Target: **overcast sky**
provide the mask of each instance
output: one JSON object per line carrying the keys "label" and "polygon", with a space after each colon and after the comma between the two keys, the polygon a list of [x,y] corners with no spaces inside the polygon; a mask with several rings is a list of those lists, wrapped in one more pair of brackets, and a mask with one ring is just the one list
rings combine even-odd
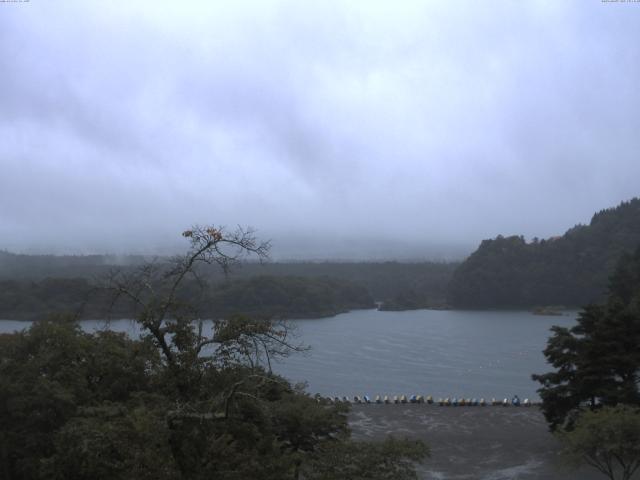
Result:
{"label": "overcast sky", "polygon": [[640,3],[615,3],[598,0],[377,2],[373,1],[80,1],[0,3],[0,248],[26,252],[159,252],[182,246],[179,233],[191,224],[251,225],[274,242],[274,257],[440,258],[470,252],[482,239],[504,234],[547,237],[589,220],[593,212],[640,194]]}

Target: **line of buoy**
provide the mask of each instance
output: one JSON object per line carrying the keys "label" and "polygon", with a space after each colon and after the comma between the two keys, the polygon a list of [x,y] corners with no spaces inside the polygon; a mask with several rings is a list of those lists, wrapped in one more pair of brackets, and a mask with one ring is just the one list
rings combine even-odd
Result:
{"label": "line of buoy", "polygon": [[391,397],[387,395],[382,396],[376,395],[373,400],[367,395],[360,396],[356,395],[351,398],[347,396],[323,397],[316,395],[318,401],[324,400],[333,403],[373,404],[421,404],[425,403],[430,405],[449,406],[479,406],[483,407],[488,405],[495,406],[521,406],[528,407],[534,404],[526,397],[522,402],[516,394],[512,399],[505,398],[499,400],[494,397],[489,401],[484,399],[457,397],[450,397],[434,399],[431,395],[425,397],[421,395],[395,395]]}

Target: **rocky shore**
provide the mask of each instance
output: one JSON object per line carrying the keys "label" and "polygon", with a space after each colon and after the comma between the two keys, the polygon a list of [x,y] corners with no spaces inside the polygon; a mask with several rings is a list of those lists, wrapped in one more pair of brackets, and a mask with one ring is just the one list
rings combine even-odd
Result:
{"label": "rocky shore", "polygon": [[419,479],[427,480],[602,480],[603,476],[588,468],[573,471],[562,465],[558,457],[559,444],[549,432],[543,416],[538,407],[504,407],[498,406],[476,407],[443,407],[425,404],[362,404],[351,406],[350,423],[355,439],[381,439],[388,435],[423,439],[431,448],[431,457],[424,464],[419,466]]}

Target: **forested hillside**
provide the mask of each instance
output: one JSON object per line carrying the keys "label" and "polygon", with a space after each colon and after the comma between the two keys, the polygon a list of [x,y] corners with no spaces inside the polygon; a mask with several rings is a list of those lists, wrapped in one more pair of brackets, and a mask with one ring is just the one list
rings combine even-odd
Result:
{"label": "forested hillside", "polygon": [[[442,305],[446,300],[446,287],[457,264],[432,262],[403,263],[397,262],[246,262],[235,265],[227,277],[213,268],[199,268],[199,274],[210,283],[208,303],[200,305],[207,314],[251,313],[276,314],[291,318],[317,317],[357,308],[372,308],[375,301],[384,302],[387,308],[396,309],[422,308]],[[20,319],[37,317],[51,311],[76,312],[82,307],[82,317],[97,318],[105,314],[101,297],[94,287],[114,269],[133,272],[149,258],[139,256],[86,256],[20,255],[0,251],[0,318]],[[115,315],[130,315],[129,309],[125,305],[115,311]],[[157,263],[167,262],[168,258],[156,258]]]}
{"label": "forested hillside", "polygon": [[602,210],[594,215],[589,225],[577,225],[560,237],[526,242],[522,236],[498,237],[492,240],[484,240],[476,251],[456,269],[449,287],[449,300],[452,305],[463,308],[493,308],[526,307],[550,305],[579,306],[603,300],[606,290],[608,278],[622,254],[634,251],[640,243],[640,199],[635,198],[614,208]]}
{"label": "forested hillside", "polygon": [[220,317],[236,314],[241,314],[264,317],[313,318],[333,315],[354,309],[374,308],[374,301],[366,288],[344,280],[326,277],[309,278],[290,276],[256,276],[248,279],[222,283],[211,290],[211,298],[206,309],[212,315]]}
{"label": "forested hillside", "polygon": [[[310,318],[329,316],[353,309],[374,308],[374,302],[366,288],[344,280],[325,277],[309,278],[286,276],[256,276],[248,279],[214,282],[201,293],[195,294],[199,287],[193,282],[185,282],[183,293],[203,318],[220,318],[236,314],[244,314],[265,317],[290,318]],[[47,278],[39,281],[13,280],[0,280],[0,319],[22,319],[26,320],[45,317],[50,314],[70,313],[81,318],[132,318],[136,313],[134,305],[124,302],[111,303],[109,292],[96,287],[86,279]]]}

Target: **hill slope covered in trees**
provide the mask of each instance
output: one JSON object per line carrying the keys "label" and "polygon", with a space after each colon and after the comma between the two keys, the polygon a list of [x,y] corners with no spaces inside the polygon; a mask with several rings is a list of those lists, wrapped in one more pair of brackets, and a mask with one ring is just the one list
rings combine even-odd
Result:
{"label": "hill slope covered in trees", "polygon": [[579,306],[603,300],[606,292],[607,281],[621,255],[634,251],[640,243],[640,198],[635,198],[614,208],[606,209],[594,214],[589,225],[578,225],[568,230],[563,236],[542,240],[535,239],[527,243],[522,236],[498,237],[492,240],[484,240],[476,251],[459,266],[454,273],[449,288],[449,303],[458,308],[517,308],[550,305]]}
{"label": "hill slope covered in trees", "polygon": [[[195,294],[197,285],[193,282],[185,282],[185,294],[196,309],[206,318],[219,318],[237,314],[282,318],[315,318],[333,315],[353,309],[373,308],[375,303],[365,287],[344,280],[326,277],[257,276],[246,279],[220,282],[211,285],[201,294]],[[136,314],[135,305],[123,301],[111,305],[109,293],[94,286],[86,279],[47,278],[39,281],[13,280],[0,280],[0,319],[14,319],[27,320],[44,317],[53,313],[71,313],[83,319],[102,318],[109,316],[116,318],[131,318]]]}
{"label": "hill slope covered in trees", "polygon": [[[213,268],[201,267],[198,274],[211,284],[208,300],[201,307],[203,314],[212,315],[238,313],[257,314],[271,314],[290,318],[321,317],[356,308],[373,308],[375,299],[394,309],[421,308],[445,303],[447,285],[457,264],[433,262],[406,263],[396,262],[245,262],[235,266],[227,277]],[[95,288],[115,269],[132,273],[151,257],[94,255],[86,256],[20,255],[0,250],[0,318],[25,319],[41,317],[48,312],[81,312],[82,318],[100,318],[106,313],[100,305],[105,303]],[[131,317],[131,311],[126,305],[112,313],[117,316]],[[153,262],[161,264],[168,261],[169,257],[158,257]]]}

